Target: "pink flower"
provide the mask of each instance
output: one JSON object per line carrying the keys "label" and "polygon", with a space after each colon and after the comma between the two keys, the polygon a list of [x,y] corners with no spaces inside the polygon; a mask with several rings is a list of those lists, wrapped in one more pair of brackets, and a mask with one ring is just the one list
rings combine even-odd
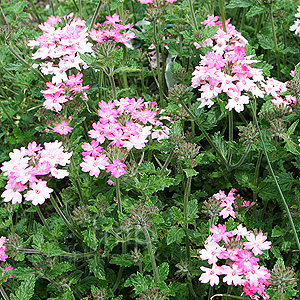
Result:
{"label": "pink flower", "polygon": [[72,132],[73,128],[69,126],[68,125],[70,124],[64,121],[62,121],[62,122],[56,125],[53,129],[53,131],[62,135],[66,135],[70,132]]}
{"label": "pink flower", "polygon": [[271,243],[270,241],[266,241],[267,239],[267,237],[262,234],[264,233],[260,232],[256,237],[253,233],[248,234],[246,237],[248,241],[243,243],[244,244],[244,248],[248,250],[252,250],[255,256],[256,255],[262,254],[264,252],[261,250],[267,250],[271,248]]}
{"label": "pink flower", "polygon": [[229,238],[227,238],[232,236],[232,232],[226,232],[226,225],[224,225],[218,224],[218,226],[217,228],[214,224],[210,229],[210,232],[213,233],[213,237],[216,242],[217,242],[223,239],[226,244],[230,243],[229,242]]}
{"label": "pink flower", "polygon": [[236,286],[238,285],[242,285],[243,284],[245,280],[242,279],[242,277],[243,273],[241,269],[239,269],[237,265],[233,264],[232,267],[226,266],[225,265],[221,267],[221,271],[223,275],[227,275],[223,278],[223,282],[225,282],[229,285],[233,285],[232,284]]}
{"label": "pink flower", "polygon": [[115,177],[115,178],[119,178],[120,176],[124,174],[128,174],[128,172],[123,168],[127,166],[121,162],[120,161],[119,159],[115,159],[114,157],[113,162],[113,163],[108,165],[106,169],[106,172],[111,172],[111,175]]}
{"label": "pink flower", "polygon": [[212,267],[211,269],[206,267],[200,267],[200,268],[204,273],[200,276],[199,281],[202,283],[207,283],[209,282],[211,286],[220,284],[219,283],[219,279],[218,275],[222,274],[221,273],[221,268],[216,265],[212,265]]}
{"label": "pink flower", "polygon": [[108,165],[109,165],[107,156],[105,154],[101,154],[97,157],[87,156],[84,158],[84,163],[83,161],[80,165],[83,172],[89,172],[89,175],[92,176],[98,177],[100,173],[100,170],[105,170]]}
{"label": "pink flower", "polygon": [[28,191],[24,196],[26,201],[32,201],[33,206],[34,205],[43,204],[45,201],[45,199],[50,198],[50,193],[54,192],[52,191],[54,190],[48,187],[47,186],[47,182],[40,179],[39,181],[32,184],[31,187],[32,190]]}

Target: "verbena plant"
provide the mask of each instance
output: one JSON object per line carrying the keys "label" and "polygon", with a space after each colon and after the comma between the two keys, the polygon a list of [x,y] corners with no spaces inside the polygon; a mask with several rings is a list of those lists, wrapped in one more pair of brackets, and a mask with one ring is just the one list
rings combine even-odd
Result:
{"label": "verbena plant", "polygon": [[297,1],[266,0],[196,1],[167,0],[79,1],[3,1],[0,6],[1,19],[0,70],[1,165],[0,254],[2,273],[0,292],[4,300],[55,299],[73,300],[126,299],[295,299],[299,296],[300,206],[299,175],[299,113],[300,69],[299,60],[300,10]]}

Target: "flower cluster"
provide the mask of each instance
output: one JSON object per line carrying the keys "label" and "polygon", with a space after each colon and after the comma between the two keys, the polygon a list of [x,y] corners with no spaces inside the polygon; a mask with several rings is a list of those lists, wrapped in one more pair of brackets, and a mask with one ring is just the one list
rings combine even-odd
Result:
{"label": "flower cluster", "polygon": [[61,111],[63,107],[62,104],[68,101],[73,100],[76,94],[88,89],[90,85],[82,86],[83,79],[82,81],[83,74],[79,73],[75,75],[68,76],[64,83],[58,83],[54,85],[50,82],[47,82],[46,84],[48,88],[47,90],[42,90],[41,93],[43,93],[45,100],[43,106],[47,109],[53,110],[57,112]]}
{"label": "flower cluster", "polygon": [[258,264],[260,259],[256,256],[263,254],[263,250],[269,250],[272,242],[266,241],[267,237],[261,232],[257,234],[240,225],[233,231],[226,231],[226,225],[217,224],[218,226],[212,225],[209,231],[213,234],[209,236],[203,249],[199,252],[201,260],[207,260],[211,267],[209,268],[202,266],[201,269],[204,272],[199,279],[203,283],[210,283],[211,286],[219,284],[219,275],[225,275],[223,282],[229,285],[239,286],[243,287],[244,293],[253,299],[257,299],[259,294],[264,299],[269,299],[269,295],[265,291],[266,287],[271,283],[267,282],[271,275],[267,268]]}
{"label": "flower cluster", "polygon": [[[207,200],[204,201],[204,205],[201,207],[203,208],[202,212],[210,216],[211,217],[215,217],[219,216],[225,219],[231,216],[231,217],[236,218],[235,211],[233,210],[239,207],[243,208],[244,207],[249,207],[251,203],[250,201],[245,201],[239,196],[241,195],[235,195],[237,191],[236,189],[231,189],[227,196],[224,191],[221,190],[217,193],[215,194]],[[242,201],[237,201],[237,200],[241,200]],[[242,203],[237,203],[237,202],[241,202]]]}
{"label": "flower cluster", "polygon": [[119,43],[123,43],[126,47],[133,49],[133,47],[131,44],[131,39],[135,38],[135,36],[134,32],[126,32],[127,29],[130,29],[134,26],[131,24],[121,25],[120,22],[122,22],[117,14],[113,14],[112,16],[106,16],[107,22],[106,20],[103,24],[99,23],[95,24],[93,29],[89,32],[89,37],[90,35],[91,39],[101,44],[104,40],[112,38],[115,42]]}
{"label": "flower cluster", "polygon": [[288,82],[283,83],[273,78],[267,78],[267,80],[266,81],[261,83],[261,85],[264,89],[267,95],[271,95],[272,96],[272,100],[271,101],[274,105],[279,106],[281,105],[286,106],[296,105],[297,104],[297,100],[296,96],[287,95],[283,96],[282,96],[278,93],[284,93],[288,91],[287,86]]}
{"label": "flower cluster", "polygon": [[295,31],[295,34],[300,35],[300,6],[298,6],[297,11],[298,11],[295,15],[295,16],[297,19],[295,20],[293,25],[291,26],[290,27],[290,31]]}
{"label": "flower cluster", "polygon": [[[206,106],[211,107],[214,103],[214,99],[224,92],[227,96],[228,102],[226,107],[229,110],[235,109],[238,113],[244,110],[244,105],[249,103],[248,91],[255,97],[264,97],[263,91],[261,91],[256,83],[262,82],[264,78],[262,74],[262,70],[251,67],[250,64],[258,61],[251,60],[251,56],[246,56],[245,50],[245,46],[247,42],[242,36],[227,19],[225,32],[221,22],[216,22],[219,17],[211,15],[202,23],[207,27],[220,26],[216,34],[211,38],[205,41],[205,46],[211,46],[213,51],[209,52],[204,56],[201,55],[200,65],[196,67],[195,71],[193,72],[192,85],[194,88],[198,88],[201,93],[201,97],[197,99],[201,102],[200,107]],[[196,42],[196,47],[201,47]]]}
{"label": "flower cluster", "polygon": [[[127,174],[124,164],[117,158],[113,158],[113,155],[108,155],[109,153],[122,151],[121,160],[124,160],[125,152],[133,148],[140,149],[144,148],[148,140],[147,139],[152,132],[153,125],[159,126],[163,123],[155,119],[157,113],[154,109],[157,103],[153,102],[144,102],[143,98],[136,99],[127,97],[117,100],[106,102],[102,100],[99,104],[98,114],[100,118],[98,122],[92,124],[93,129],[88,132],[89,136],[95,140],[90,143],[86,143],[82,144],[84,161],[81,165],[82,170],[89,173],[92,176],[98,177],[101,169],[112,173],[112,176],[118,178],[123,174]],[[105,141],[109,141],[109,146],[106,150],[101,146]],[[159,137],[159,135],[156,135],[152,138]]]}
{"label": "flower cluster", "polygon": [[[64,18],[50,16],[47,21],[38,27],[43,31],[43,34],[34,40],[30,40],[28,44],[31,48],[38,47],[40,48],[33,54],[33,59],[47,60],[36,65],[40,67],[42,73],[46,75],[54,75],[52,78],[52,83],[59,83],[68,79],[66,71],[73,68],[80,70],[82,65],[85,69],[87,66],[80,57],[79,53],[88,53],[92,52],[92,44],[87,41],[88,31],[85,21],[78,18],[73,19],[73,13],[63,17]],[[64,28],[59,26],[65,24]]]}
{"label": "flower cluster", "polygon": [[[6,239],[3,235],[0,239],[0,261],[5,262],[7,260],[8,256],[5,254],[6,248],[4,245],[4,244],[6,240]],[[3,277],[6,271],[9,270],[13,270],[13,267],[11,266],[10,266],[3,268],[1,266],[2,272],[2,277]],[[8,278],[13,278],[13,276],[9,276]],[[6,282],[7,282],[7,278],[6,280],[3,281]]]}
{"label": "flower cluster", "polygon": [[8,181],[4,191],[1,196],[4,198],[4,202],[21,203],[23,195],[20,193],[26,190],[24,197],[26,201],[32,201],[33,205],[43,204],[46,198],[50,198],[50,194],[54,190],[48,187],[46,180],[53,176],[58,179],[61,179],[68,175],[68,171],[63,169],[57,169],[57,166],[64,166],[70,163],[70,158],[73,152],[69,153],[65,152],[61,142],[57,141],[53,142],[45,143],[43,148],[34,141],[29,143],[27,148],[15,149],[9,154],[10,160],[3,163],[1,169],[8,178]]}

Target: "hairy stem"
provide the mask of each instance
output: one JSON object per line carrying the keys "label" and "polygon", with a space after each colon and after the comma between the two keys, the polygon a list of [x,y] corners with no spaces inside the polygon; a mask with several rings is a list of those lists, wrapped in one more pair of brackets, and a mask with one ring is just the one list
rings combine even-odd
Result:
{"label": "hairy stem", "polygon": [[84,239],[82,235],[75,229],[67,219],[66,217],[58,205],[56,201],[52,195],[50,195],[50,200],[53,206],[58,214],[62,219],[66,225],[73,233],[76,237],[78,239],[82,241]]}
{"label": "hairy stem", "polygon": [[150,236],[148,231],[146,227],[144,226],[143,225],[142,230],[144,234],[146,239],[147,247],[150,258],[151,263],[153,271],[153,275],[155,280],[156,285],[158,284],[159,280],[159,276],[157,267],[153,250]]}
{"label": "hairy stem", "polygon": [[99,0],[98,4],[93,16],[91,23],[89,27],[89,31],[93,28],[96,22],[97,17],[100,10],[100,8],[103,2],[103,0]]}
{"label": "hairy stem", "polygon": [[43,214],[42,213],[39,205],[37,205],[36,208],[38,214],[43,224],[46,228],[49,233],[51,232],[50,229],[50,228]]}
{"label": "hairy stem", "polygon": [[10,300],[4,289],[2,285],[0,285],[0,292],[4,300]]}

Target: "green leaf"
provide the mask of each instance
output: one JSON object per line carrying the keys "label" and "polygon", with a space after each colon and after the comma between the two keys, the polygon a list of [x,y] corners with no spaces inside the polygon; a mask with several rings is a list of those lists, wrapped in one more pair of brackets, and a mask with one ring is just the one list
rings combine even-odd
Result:
{"label": "green leaf", "polygon": [[188,178],[191,177],[195,176],[199,174],[199,172],[198,172],[193,169],[183,169],[183,170]]}
{"label": "green leaf", "polygon": [[117,74],[123,72],[140,72],[141,70],[137,68],[124,66],[125,67],[121,67],[114,70],[109,74],[111,76],[115,74]]}
{"label": "green leaf", "polygon": [[130,260],[130,255],[128,254],[119,254],[117,255],[110,260],[111,265],[112,264],[116,264],[116,265],[128,267],[132,265],[133,263],[131,259]]}
{"label": "green leaf", "polygon": [[42,245],[41,250],[47,257],[56,256],[60,255],[64,253],[64,251],[60,249],[58,245],[56,243],[52,243],[46,242],[46,243]]}
{"label": "green leaf", "polygon": [[88,260],[89,267],[91,272],[94,273],[95,277],[101,280],[105,280],[105,265],[104,261],[101,257],[97,256],[94,257]]}
{"label": "green leaf", "polygon": [[195,221],[193,220],[199,216],[197,216],[198,210],[198,201],[195,199],[188,201],[187,213],[189,222],[190,221]]}
{"label": "green leaf", "polygon": [[34,294],[34,290],[36,279],[34,275],[31,275],[23,281],[16,291],[15,294],[11,294],[10,297],[11,300],[30,300],[30,299]]}
{"label": "green leaf", "polygon": [[252,6],[249,11],[248,11],[246,15],[248,19],[249,18],[253,18],[252,17],[260,14],[265,12],[265,11],[264,7],[258,6]]}
{"label": "green leaf", "polygon": [[72,264],[66,261],[63,262],[57,263],[56,262],[53,266],[51,272],[51,276],[49,276],[53,279],[57,277],[58,276],[62,275],[62,274],[67,272],[72,271],[75,269],[75,266]]}
{"label": "green leaf", "polygon": [[287,135],[290,136],[293,134],[299,122],[299,120],[296,120],[289,128],[287,132]]}
{"label": "green leaf", "polygon": [[169,270],[169,264],[166,262],[163,263],[157,267],[158,272],[160,281],[164,281],[168,278]]}
{"label": "green leaf", "polygon": [[271,39],[267,36],[261,34],[257,34],[257,37],[260,45],[263,49],[268,50],[272,50],[276,47],[275,46],[273,39]]}
{"label": "green leaf", "polygon": [[168,231],[167,236],[167,245],[168,245],[176,241],[176,242],[181,243],[182,239],[185,235],[183,228],[176,226],[174,226]]}
{"label": "green leaf", "polygon": [[296,80],[300,80],[300,62],[295,66],[294,73],[295,71],[295,76],[294,77]]}
{"label": "green leaf", "polygon": [[281,226],[276,225],[272,230],[271,238],[272,237],[280,237],[285,235],[286,234],[286,230],[285,229],[280,227]]}
{"label": "green leaf", "polygon": [[96,250],[97,250],[99,242],[98,241],[96,237],[94,228],[90,227],[88,228],[82,232],[82,234],[84,237],[84,241],[91,249]]}
{"label": "green leaf", "polygon": [[252,6],[254,3],[253,1],[249,0],[231,0],[229,4],[225,6],[227,7],[225,8],[233,8],[242,7],[244,8]]}

